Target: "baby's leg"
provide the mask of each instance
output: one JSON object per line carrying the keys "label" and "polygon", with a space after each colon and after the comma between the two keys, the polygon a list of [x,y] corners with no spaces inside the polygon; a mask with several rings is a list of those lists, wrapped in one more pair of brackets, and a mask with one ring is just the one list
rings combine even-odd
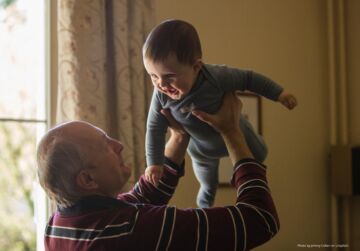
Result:
{"label": "baby's leg", "polygon": [[219,160],[210,159],[204,160],[199,160],[193,158],[192,163],[195,175],[200,184],[200,188],[198,192],[197,199],[197,205],[202,208],[208,208],[212,206],[214,202],[215,197],[218,184],[218,170]]}
{"label": "baby's leg", "polygon": [[200,188],[198,192],[197,199],[196,201],[198,206],[202,208],[208,208],[212,206],[214,202],[215,197],[218,184],[218,171],[219,159],[213,159],[207,158],[200,154],[196,150],[196,146],[195,148],[192,141],[189,146],[188,151],[192,159],[192,163],[194,172],[196,177],[200,184]]}
{"label": "baby's leg", "polygon": [[263,162],[264,161],[266,157],[268,152],[267,147],[264,140],[263,140],[262,136],[255,132],[255,131],[249,121],[242,115],[240,117],[240,127],[244,134],[247,143],[255,159],[261,162]]}

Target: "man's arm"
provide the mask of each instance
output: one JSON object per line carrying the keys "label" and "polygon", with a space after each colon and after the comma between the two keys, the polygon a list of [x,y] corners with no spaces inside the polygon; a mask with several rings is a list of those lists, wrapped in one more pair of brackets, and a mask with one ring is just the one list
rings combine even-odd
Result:
{"label": "man's arm", "polygon": [[238,105],[236,98],[226,94],[224,102],[218,114],[210,115],[197,111],[193,114],[210,124],[222,134],[228,148],[231,160],[234,164],[234,172],[231,184],[237,188],[237,198],[233,205],[215,208],[179,209],[169,206],[159,206],[145,205],[140,208],[132,236],[137,240],[141,236],[141,242],[129,241],[129,247],[138,246],[138,249],[161,250],[165,249],[172,250],[248,250],[260,245],[273,237],[279,231],[279,221],[266,179],[266,167],[254,160],[247,146],[242,133],[238,128]]}
{"label": "man's arm", "polygon": [[170,130],[170,137],[166,145],[165,150],[165,157],[169,159],[175,163],[175,164],[180,165],[183,163],[186,151],[189,141],[190,137],[183,128],[172,116],[169,111],[169,110],[164,109],[160,111],[166,118],[170,126],[169,128]]}
{"label": "man's arm", "polygon": [[[227,147],[232,164],[235,165],[239,160],[249,158],[254,158],[246,143],[243,133],[238,125],[238,121],[240,120],[240,116],[242,107],[242,104],[235,95],[234,93],[227,93],[224,97],[223,103],[220,109],[216,115],[208,114],[204,112],[195,110],[193,114],[198,118],[211,126],[220,133]],[[220,113],[223,116],[219,116]]]}
{"label": "man's arm", "polygon": [[180,210],[176,210],[176,218],[173,219],[175,228],[171,233],[170,247],[181,247],[185,250],[199,249],[204,248],[208,250],[247,250],[260,245],[272,238],[279,230],[279,221],[274,203],[271,196],[266,177],[266,167],[254,160],[238,124],[241,109],[239,101],[233,94],[230,93],[225,95],[223,105],[217,114],[213,115],[204,113],[200,111],[195,111],[194,115],[212,126],[220,132],[226,144],[229,154],[231,160],[234,165],[234,172],[231,183],[237,190],[237,197],[235,205],[223,207],[204,209]]}
{"label": "man's arm", "polygon": [[168,121],[170,132],[170,136],[166,144],[164,152],[165,157],[164,166],[164,172],[159,182],[155,186],[151,183],[142,175],[132,190],[128,193],[119,195],[119,199],[123,199],[129,202],[138,203],[144,203],[156,205],[160,205],[167,204],[175,191],[179,178],[184,175],[184,158],[189,140],[189,136],[178,123],[177,123],[168,110],[161,110],[161,112]]}

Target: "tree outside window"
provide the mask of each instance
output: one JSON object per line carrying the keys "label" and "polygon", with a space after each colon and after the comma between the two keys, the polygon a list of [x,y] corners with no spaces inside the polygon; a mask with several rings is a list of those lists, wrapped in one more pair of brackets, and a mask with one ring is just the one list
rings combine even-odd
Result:
{"label": "tree outside window", "polygon": [[0,214],[0,250],[14,251],[21,250],[36,250],[36,222],[34,217],[37,195],[33,192],[36,185],[36,142],[46,125],[45,106],[45,46],[44,1],[40,0],[33,1],[25,0],[0,0],[0,116],[0,195],[1,199]]}

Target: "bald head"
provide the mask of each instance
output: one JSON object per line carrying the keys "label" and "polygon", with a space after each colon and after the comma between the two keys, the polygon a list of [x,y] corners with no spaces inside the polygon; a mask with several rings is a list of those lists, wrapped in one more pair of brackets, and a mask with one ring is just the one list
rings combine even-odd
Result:
{"label": "bald head", "polygon": [[123,162],[121,154],[123,148],[120,142],[111,138],[102,130],[88,123],[80,121],[73,121],[58,125],[47,132],[39,143],[37,155],[38,167],[38,174],[40,182],[50,198],[54,199],[60,207],[66,207],[73,204],[84,195],[99,194],[111,196],[116,196],[120,191],[130,174],[130,169]]}
{"label": "bald head", "polygon": [[37,153],[38,173],[40,183],[51,199],[55,200],[60,207],[64,207],[72,205],[80,197],[78,189],[76,185],[76,176],[87,164],[84,148],[79,144],[78,135],[75,134],[82,127],[87,127],[88,125],[83,122],[76,121],[59,125],[52,129],[44,135],[39,144]]}
{"label": "bald head", "polygon": [[87,134],[97,129],[101,130],[86,122],[80,121],[70,121],[72,122],[67,122],[56,126],[48,131],[43,137],[41,141],[40,145],[43,144],[45,148],[47,145],[51,143],[54,138],[61,138],[66,139],[73,142],[80,142],[78,141],[84,139],[88,138]]}

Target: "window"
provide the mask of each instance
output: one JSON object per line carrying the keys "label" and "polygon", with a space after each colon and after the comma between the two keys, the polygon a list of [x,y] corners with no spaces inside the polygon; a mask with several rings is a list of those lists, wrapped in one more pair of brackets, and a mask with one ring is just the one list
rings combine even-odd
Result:
{"label": "window", "polygon": [[43,232],[45,227],[46,211],[46,198],[37,181],[36,174],[36,145],[47,126],[46,88],[48,75],[47,70],[46,50],[47,46],[46,15],[48,2],[44,0],[31,1],[27,0],[0,0],[0,125],[0,194],[1,198],[0,217],[0,250],[43,250]]}

